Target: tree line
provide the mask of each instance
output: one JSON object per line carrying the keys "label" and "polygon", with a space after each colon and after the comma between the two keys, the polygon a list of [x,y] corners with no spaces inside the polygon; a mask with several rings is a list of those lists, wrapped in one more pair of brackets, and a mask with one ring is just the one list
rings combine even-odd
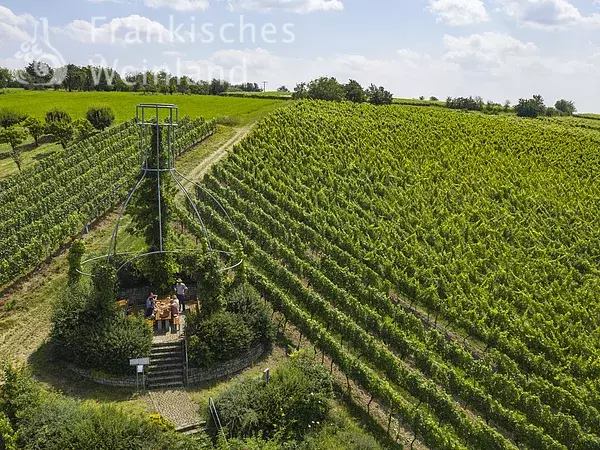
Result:
{"label": "tree line", "polygon": [[339,83],[335,77],[321,77],[307,83],[303,82],[297,84],[292,95],[292,99],[306,99],[306,98],[330,101],[350,101],[356,103],[362,103],[366,102],[377,105],[390,104],[393,102],[393,94],[385,89],[383,86],[378,87],[372,83],[368,88],[364,89],[356,80],[351,80],[346,84]]}
{"label": "tree line", "polygon": [[[112,68],[97,66],[79,66],[72,64],[55,69],[44,63],[34,61],[21,70],[11,70],[4,68],[0,68],[0,89],[11,87],[30,89],[63,89],[67,91],[138,92],[150,93],[175,94],[219,95],[226,92],[261,92],[262,90],[257,83],[251,83],[233,84],[227,81],[214,78],[210,81],[200,80],[195,80],[187,76],[178,77],[163,70],[157,72],[147,71],[133,72],[122,75]],[[58,72],[61,76],[54,79]]]}
{"label": "tree line", "polygon": [[503,105],[490,101],[485,102],[481,97],[448,97],[446,101],[446,107],[452,109],[478,111],[489,114],[494,114],[514,112],[519,117],[527,117],[534,118],[540,116],[554,117],[555,116],[572,116],[577,110],[573,101],[561,99],[556,102],[554,107],[546,107],[542,95],[535,95],[530,99],[523,99],[522,97],[516,105],[512,106],[508,99]]}

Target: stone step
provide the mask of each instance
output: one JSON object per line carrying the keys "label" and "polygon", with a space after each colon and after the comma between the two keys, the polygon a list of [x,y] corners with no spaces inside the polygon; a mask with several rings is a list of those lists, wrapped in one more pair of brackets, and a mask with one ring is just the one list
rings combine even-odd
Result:
{"label": "stone step", "polygon": [[161,342],[153,343],[152,345],[152,349],[160,349],[173,348],[177,348],[181,349],[182,347],[182,342],[180,341],[177,341],[173,342]]}
{"label": "stone step", "polygon": [[170,354],[166,354],[164,355],[160,355],[152,356],[151,354],[150,360],[151,364],[152,364],[156,362],[163,362],[167,361],[174,362],[183,363],[183,356],[179,354],[180,355],[174,354],[175,355]]}
{"label": "stone step", "polygon": [[149,380],[148,381],[148,388],[151,389],[157,388],[178,387],[183,387],[184,385],[183,381],[162,382],[158,382],[154,383]]}
{"label": "stone step", "polygon": [[152,370],[148,373],[152,376],[161,376],[165,375],[180,374],[180,376],[183,372],[183,367],[178,365],[179,366],[162,366],[153,370]]}
{"label": "stone step", "polygon": [[202,421],[200,422],[176,428],[175,431],[181,434],[190,435],[196,434],[204,430],[206,426],[206,421]]}
{"label": "stone step", "polygon": [[158,358],[166,356],[176,356],[183,357],[183,352],[180,350],[164,350],[159,351],[152,351],[151,353],[151,357]]}
{"label": "stone step", "polygon": [[151,372],[148,376],[148,384],[167,383],[176,381],[179,382],[179,381],[183,382],[183,375],[182,373],[167,375],[152,375]]}

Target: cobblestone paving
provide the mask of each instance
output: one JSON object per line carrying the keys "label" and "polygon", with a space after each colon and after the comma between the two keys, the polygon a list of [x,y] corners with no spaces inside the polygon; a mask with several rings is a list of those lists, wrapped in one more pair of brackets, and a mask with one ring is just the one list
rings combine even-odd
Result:
{"label": "cobblestone paving", "polygon": [[173,423],[178,428],[191,425],[196,424],[200,421],[200,417],[198,413],[199,408],[198,404],[194,403],[187,392],[183,389],[174,389],[172,390],[166,390],[148,391],[149,396],[154,410]]}
{"label": "cobblestone paving", "polygon": [[185,315],[181,314],[180,316],[180,324],[179,331],[175,333],[172,333],[171,330],[163,330],[159,332],[155,328],[154,334],[153,343],[163,343],[174,342],[179,341],[183,339],[183,332],[185,325]]}

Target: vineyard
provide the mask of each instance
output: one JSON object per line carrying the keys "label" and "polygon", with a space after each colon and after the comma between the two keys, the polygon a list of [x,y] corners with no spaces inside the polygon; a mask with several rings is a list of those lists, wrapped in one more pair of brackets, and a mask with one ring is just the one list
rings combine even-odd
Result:
{"label": "vineyard", "polygon": [[[131,120],[71,146],[64,152],[58,152],[47,158],[34,167],[0,182],[0,202],[2,206],[2,219],[0,223],[0,287],[34,269],[37,265],[60,248],[66,239],[77,234],[88,220],[97,218],[112,208],[135,183],[135,175],[140,168],[138,128]],[[187,117],[182,119],[176,136],[178,148],[183,152],[215,132],[216,124],[215,120],[191,119]]]}
{"label": "vineyard", "polygon": [[[523,121],[513,117],[488,117],[434,109],[299,102],[277,111],[264,120],[225,162],[215,167],[198,192],[198,207],[217,240],[234,240],[220,209],[215,209],[212,197],[219,199],[238,228],[247,257],[248,278],[275,307],[372,399],[427,446],[438,449],[600,449],[600,304],[597,300],[600,289],[600,221],[599,202],[600,136],[595,129],[550,121]],[[203,235],[186,210],[177,210],[178,218],[199,236]]]}

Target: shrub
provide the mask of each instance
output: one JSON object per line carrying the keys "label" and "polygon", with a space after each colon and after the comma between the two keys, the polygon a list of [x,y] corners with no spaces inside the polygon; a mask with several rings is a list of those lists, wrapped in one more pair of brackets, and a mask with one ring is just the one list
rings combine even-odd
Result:
{"label": "shrub", "polygon": [[89,283],[79,282],[68,287],[60,297],[53,312],[51,337],[57,356],[80,367],[99,370],[108,373],[118,375],[131,373],[129,358],[149,356],[151,348],[153,332],[142,317],[134,316],[124,317],[117,313],[114,306],[116,297],[108,298],[112,289],[112,280],[109,274],[103,278],[96,272],[95,285],[100,284],[100,279],[109,286],[101,293]]}
{"label": "shrub", "polygon": [[105,129],[111,126],[115,120],[115,116],[113,111],[110,107],[106,106],[93,106],[88,109],[86,116],[88,121],[92,124],[95,129],[103,131]]}
{"label": "shrub", "polygon": [[[186,318],[186,332],[190,336],[188,348],[191,362],[194,366],[206,367],[215,362],[228,360],[236,357],[248,351],[253,341],[253,333],[240,315],[222,311],[198,323],[198,314],[189,314]],[[190,324],[189,330],[187,324]]]}
{"label": "shrub", "polygon": [[16,441],[16,437],[12,427],[7,417],[0,411],[0,447],[4,450],[17,450]]}
{"label": "shrub", "polygon": [[78,119],[73,122],[73,127],[79,139],[85,139],[92,135],[95,129],[93,125],[86,119]]}
{"label": "shrub", "polygon": [[271,321],[272,309],[268,303],[261,299],[260,295],[250,284],[246,283],[231,290],[226,299],[226,309],[235,314],[239,314],[252,331],[253,335],[253,340],[257,341],[259,340],[265,343],[270,343],[274,339],[275,331]]}
{"label": "shrub", "polygon": [[72,119],[68,112],[57,108],[54,108],[46,113],[45,118],[46,123],[49,124],[54,122],[58,122],[71,123]]}
{"label": "shrub", "polygon": [[5,373],[5,383],[0,392],[0,408],[18,412],[12,416],[12,424],[17,434],[18,448],[25,450],[43,449],[48,450],[80,449],[115,450],[157,450],[161,449],[186,450],[198,450],[210,448],[209,442],[205,439],[194,439],[178,434],[164,422],[138,411],[128,410],[116,404],[100,404],[93,402],[83,402],[66,398],[56,393],[46,391],[25,372],[8,369]]}
{"label": "shrub", "polygon": [[0,108],[0,126],[7,128],[18,124],[24,121],[27,117],[27,115],[15,110],[7,108]]}
{"label": "shrub", "polygon": [[38,119],[33,117],[29,117],[24,121],[23,125],[28,131],[31,136],[33,137],[36,147],[39,145],[39,138],[45,133],[46,129],[43,123]]}
{"label": "shrub", "polygon": [[[303,351],[294,354],[275,371],[268,383],[256,378],[249,378],[229,388],[218,396],[215,402],[221,422],[231,437],[243,438],[258,435],[266,440],[276,436],[283,440],[302,438],[308,431],[313,430],[326,418],[330,407],[330,400],[333,396],[332,376],[327,369],[317,363]],[[214,432],[214,424],[210,421],[209,429]]]}
{"label": "shrub", "polygon": [[205,255],[200,266],[197,271],[198,277],[197,282],[198,292],[202,293],[199,299],[201,304],[201,316],[208,317],[222,309],[223,305],[223,301],[224,281],[219,258],[214,251]]}
{"label": "shrub", "polygon": [[48,123],[46,129],[47,133],[53,137],[56,142],[60,143],[64,150],[69,144],[73,138],[75,131],[71,123],[66,121],[52,121]]}
{"label": "shrub", "polygon": [[532,99],[520,99],[518,103],[514,108],[517,116],[522,117],[535,118],[546,113],[546,108],[542,96],[538,95],[534,95]]}

